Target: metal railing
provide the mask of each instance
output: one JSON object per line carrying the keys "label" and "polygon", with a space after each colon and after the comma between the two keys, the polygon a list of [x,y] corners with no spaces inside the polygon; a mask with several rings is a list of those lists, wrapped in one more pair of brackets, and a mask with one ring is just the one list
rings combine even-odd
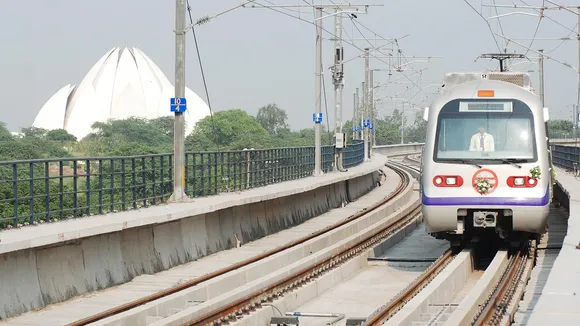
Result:
{"label": "metal railing", "polygon": [[361,140],[353,140],[353,143],[346,146],[343,150],[343,168],[349,168],[361,164],[364,160],[364,142]]}
{"label": "metal railing", "polygon": [[[29,160],[0,162],[0,228],[49,222],[65,219],[102,214],[146,207],[168,201],[173,189],[173,153],[121,157],[95,157]],[[198,197],[253,188],[311,176],[314,169],[314,147],[296,147],[271,149],[216,152],[187,152],[185,156],[185,192],[190,197]],[[344,166],[353,167],[363,162],[363,147],[356,142],[345,147]],[[332,169],[334,146],[322,146],[322,171],[327,172]]]}
{"label": "metal railing", "polygon": [[569,133],[563,132],[558,132],[556,133],[552,132],[547,133],[550,134],[547,136],[551,139],[557,140],[558,139],[573,139],[574,137],[573,132],[567,132]]}
{"label": "metal railing", "polygon": [[578,170],[578,166],[580,162],[580,147],[567,146],[563,145],[550,145],[552,156],[552,161],[554,165],[568,170],[573,171],[577,174]]}

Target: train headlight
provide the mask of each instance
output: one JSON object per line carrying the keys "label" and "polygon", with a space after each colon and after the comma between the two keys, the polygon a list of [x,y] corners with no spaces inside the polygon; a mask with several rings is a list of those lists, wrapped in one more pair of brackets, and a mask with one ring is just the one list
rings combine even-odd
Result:
{"label": "train headlight", "polygon": [[525,179],[522,177],[518,177],[514,178],[514,185],[519,186],[520,186],[524,185]]}
{"label": "train headlight", "polygon": [[461,176],[457,175],[436,175],[433,179],[433,184],[437,187],[461,187],[463,184],[463,179]]}
{"label": "train headlight", "polygon": [[538,181],[534,179],[527,176],[511,176],[507,178],[507,184],[509,187],[526,188],[532,188],[536,187]]}

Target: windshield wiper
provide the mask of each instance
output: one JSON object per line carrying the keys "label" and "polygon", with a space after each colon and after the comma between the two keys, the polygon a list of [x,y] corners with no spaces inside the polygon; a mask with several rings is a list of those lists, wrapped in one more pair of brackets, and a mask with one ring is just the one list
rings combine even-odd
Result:
{"label": "windshield wiper", "polygon": [[460,162],[464,164],[468,164],[473,165],[479,168],[482,168],[482,166],[470,160],[459,160]]}
{"label": "windshield wiper", "polygon": [[504,163],[507,163],[517,167],[517,168],[521,168],[522,167],[521,165],[516,163],[518,160],[514,159],[502,159],[503,164]]}

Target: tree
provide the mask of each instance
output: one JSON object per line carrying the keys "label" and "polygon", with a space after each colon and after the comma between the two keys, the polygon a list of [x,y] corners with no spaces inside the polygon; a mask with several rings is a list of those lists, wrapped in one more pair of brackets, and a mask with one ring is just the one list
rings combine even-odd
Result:
{"label": "tree", "polygon": [[289,130],[289,127],[287,123],[287,115],[285,111],[281,109],[275,104],[269,104],[259,109],[256,117],[261,126],[265,129],[272,135],[277,135],[284,130]]}
{"label": "tree", "polygon": [[45,135],[46,139],[51,141],[62,142],[76,142],[77,138],[73,135],[69,134],[66,130],[62,129],[56,129],[52,130],[49,130]]}
{"label": "tree", "polygon": [[411,142],[423,142],[425,141],[427,126],[427,121],[423,120],[423,115],[421,111],[416,113],[414,124],[406,130],[405,139]]}
{"label": "tree", "polygon": [[[118,120],[110,120],[106,122],[95,122],[92,126],[94,132],[90,134],[81,141],[77,147],[81,151],[90,155],[124,155],[119,151],[122,149],[135,155],[140,154],[147,154],[169,152],[172,150],[173,139],[172,120],[164,117],[151,120],[133,117],[128,119]],[[143,152],[134,152],[138,149],[145,151]]]}
{"label": "tree", "polygon": [[48,131],[48,130],[42,128],[32,127],[28,127],[26,128],[22,128],[21,132],[23,133],[24,137],[31,137],[44,138],[44,137]]}
{"label": "tree", "polygon": [[192,151],[207,150],[217,150],[217,146],[221,149],[232,149],[232,145],[237,144],[233,147],[239,147],[240,141],[251,138],[255,139],[254,145],[263,148],[268,142],[268,133],[260,124],[257,119],[241,109],[235,109],[231,110],[218,112],[213,115],[213,124],[211,116],[206,117],[202,120],[198,121],[193,132],[186,138],[186,150]]}
{"label": "tree", "polygon": [[550,120],[548,123],[548,130],[549,136],[554,137],[572,137],[573,131],[573,124],[571,121],[567,120]]}
{"label": "tree", "polygon": [[0,141],[5,141],[14,139],[13,138],[11,132],[7,129],[5,124],[4,122],[0,122]]}

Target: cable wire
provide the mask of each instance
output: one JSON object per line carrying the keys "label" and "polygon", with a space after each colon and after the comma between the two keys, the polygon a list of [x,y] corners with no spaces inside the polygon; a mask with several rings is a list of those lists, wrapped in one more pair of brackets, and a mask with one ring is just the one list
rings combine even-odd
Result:
{"label": "cable wire", "polygon": [[205,75],[201,58],[198,44],[195,31],[195,26],[193,26],[193,21],[191,11],[191,7],[188,0],[186,0],[188,14],[190,22],[192,26],[191,28],[195,45],[196,50],[201,72],[203,82],[209,109],[210,111],[210,121],[211,119],[214,134],[216,147],[218,152],[220,151],[219,142],[217,131],[214,119],[213,114],[210,98],[206,81]]}
{"label": "cable wire", "polygon": [[[542,21],[543,15],[543,11],[544,10],[540,11],[540,14],[537,26],[536,27],[535,31],[529,46],[528,48],[531,48],[534,42],[538,32],[540,26]],[[525,52],[524,57],[525,55],[526,57],[530,50],[529,49]],[[542,1],[542,7],[544,7],[545,3],[545,1]]]}
{"label": "cable wire", "polygon": [[[499,28],[501,32],[501,34],[505,36],[505,35],[501,21],[500,17],[498,17],[498,22]],[[495,11],[497,16],[499,16],[498,8],[496,7],[495,6]],[[505,45],[504,49],[507,48],[507,40]],[[495,0],[493,0],[493,4],[496,5],[496,4]]]}
{"label": "cable wire", "polygon": [[[271,10],[290,17],[307,23],[315,26],[315,22],[310,21],[297,16],[292,15],[280,10],[268,6],[254,1],[254,5],[260,6],[260,7]],[[365,51],[352,42],[343,39],[343,42],[350,45],[355,48],[362,52],[364,52]],[[327,33],[336,38],[338,37],[336,34],[330,31],[323,27],[322,26],[322,30]],[[370,56],[386,64],[389,64],[383,60],[379,57],[370,54]],[[392,43],[394,42],[389,42]]]}
{"label": "cable wire", "polygon": [[501,52],[501,49],[493,31],[489,22],[486,18],[471,5],[467,0],[463,0],[466,4],[470,6],[486,23],[492,34],[492,36],[499,51]]}
{"label": "cable wire", "polygon": [[[577,32],[571,31],[565,38],[565,39],[560,42],[557,46],[550,50],[543,53],[548,54],[556,50],[564,44],[570,38],[572,34],[577,34]],[[575,29],[578,27],[578,23],[576,23],[573,29]]]}
{"label": "cable wire", "polygon": [[[571,33],[576,33],[576,31],[574,31],[561,23],[550,17],[551,16],[544,15],[545,18],[553,22],[569,31],[573,32]],[[529,4],[522,0],[518,0],[523,3],[529,7],[531,7]],[[542,14],[540,10],[533,8],[532,9],[541,14]]]}

